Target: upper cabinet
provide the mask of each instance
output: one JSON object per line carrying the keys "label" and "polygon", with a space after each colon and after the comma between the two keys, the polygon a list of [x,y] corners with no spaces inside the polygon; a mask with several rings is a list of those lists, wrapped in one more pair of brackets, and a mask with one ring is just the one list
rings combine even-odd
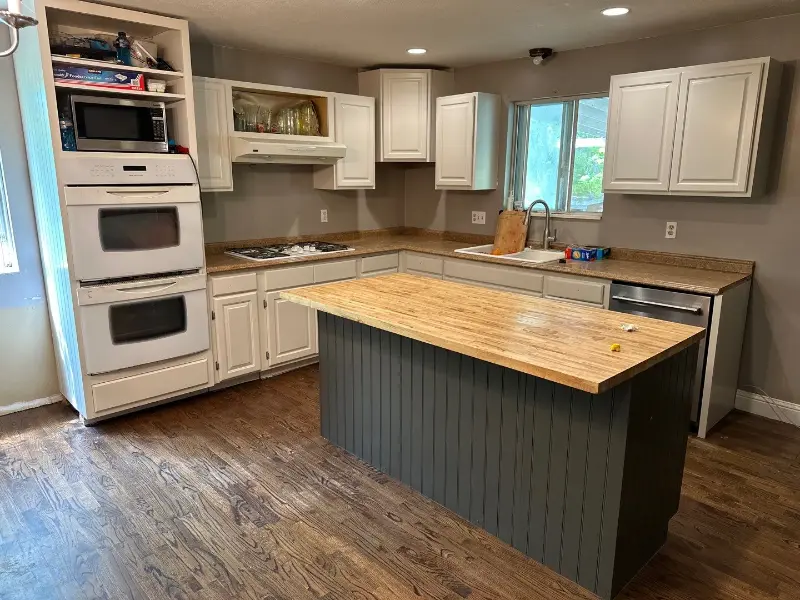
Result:
{"label": "upper cabinet", "polygon": [[488,190],[497,188],[498,138],[498,125],[501,101],[498,95],[480,93],[470,93],[454,96],[439,97],[436,102],[436,189]]}
{"label": "upper cabinet", "polygon": [[198,167],[201,190],[206,191],[232,191],[233,187],[231,158],[229,140],[229,125],[228,116],[233,111],[230,102],[230,89],[220,80],[194,77],[194,90],[198,148]]}
{"label": "upper cabinet", "polygon": [[668,192],[672,158],[680,74],[676,72],[656,72],[616,76],[611,79],[609,122],[604,171],[604,186],[606,191],[661,191]]}
{"label": "upper cabinet", "polygon": [[772,134],[774,113],[780,84],[780,64],[768,58],[764,58],[611,77],[611,84],[607,150],[605,160],[604,191],[699,196],[747,197],[764,192]]}
{"label": "upper cabinet", "polygon": [[359,73],[359,89],[361,94],[376,98],[378,110],[377,144],[378,152],[377,161],[410,162],[433,162],[435,155],[436,98],[452,93],[453,76],[450,72],[427,69],[414,70],[400,69],[378,69]]}
{"label": "upper cabinet", "polygon": [[318,189],[375,189],[375,99],[371,97],[337,94],[333,100],[335,125],[335,141],[346,146],[346,156],[330,166],[317,167],[314,176],[314,187]]}

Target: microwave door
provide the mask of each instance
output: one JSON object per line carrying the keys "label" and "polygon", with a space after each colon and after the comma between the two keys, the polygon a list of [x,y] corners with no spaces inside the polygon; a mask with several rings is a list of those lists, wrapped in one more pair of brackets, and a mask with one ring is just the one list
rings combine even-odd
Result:
{"label": "microwave door", "polygon": [[82,151],[163,152],[168,152],[165,123],[165,111],[162,103],[84,96],[73,96],[71,100],[75,129],[77,150]]}

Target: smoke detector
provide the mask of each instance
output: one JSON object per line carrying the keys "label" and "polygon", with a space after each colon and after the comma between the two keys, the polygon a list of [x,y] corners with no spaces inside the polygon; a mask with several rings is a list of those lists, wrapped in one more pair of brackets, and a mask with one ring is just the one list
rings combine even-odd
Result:
{"label": "smoke detector", "polygon": [[534,65],[540,65],[553,55],[554,53],[552,48],[534,48],[529,50],[529,55],[533,61]]}

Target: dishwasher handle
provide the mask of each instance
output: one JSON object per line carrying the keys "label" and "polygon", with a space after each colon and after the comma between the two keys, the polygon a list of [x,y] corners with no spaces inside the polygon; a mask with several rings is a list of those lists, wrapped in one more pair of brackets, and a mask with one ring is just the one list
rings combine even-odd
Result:
{"label": "dishwasher handle", "polygon": [[691,313],[691,314],[700,315],[702,314],[702,307],[694,306],[688,306],[665,303],[616,295],[612,295],[612,300],[624,303],[630,303],[647,306],[650,306]]}

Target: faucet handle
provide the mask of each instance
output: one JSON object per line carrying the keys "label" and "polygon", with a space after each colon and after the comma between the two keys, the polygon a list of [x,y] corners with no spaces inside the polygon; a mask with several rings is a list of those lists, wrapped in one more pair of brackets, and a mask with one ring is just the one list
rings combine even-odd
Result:
{"label": "faucet handle", "polygon": [[553,229],[552,231],[552,235],[548,237],[548,241],[553,242],[557,241],[557,229]]}

